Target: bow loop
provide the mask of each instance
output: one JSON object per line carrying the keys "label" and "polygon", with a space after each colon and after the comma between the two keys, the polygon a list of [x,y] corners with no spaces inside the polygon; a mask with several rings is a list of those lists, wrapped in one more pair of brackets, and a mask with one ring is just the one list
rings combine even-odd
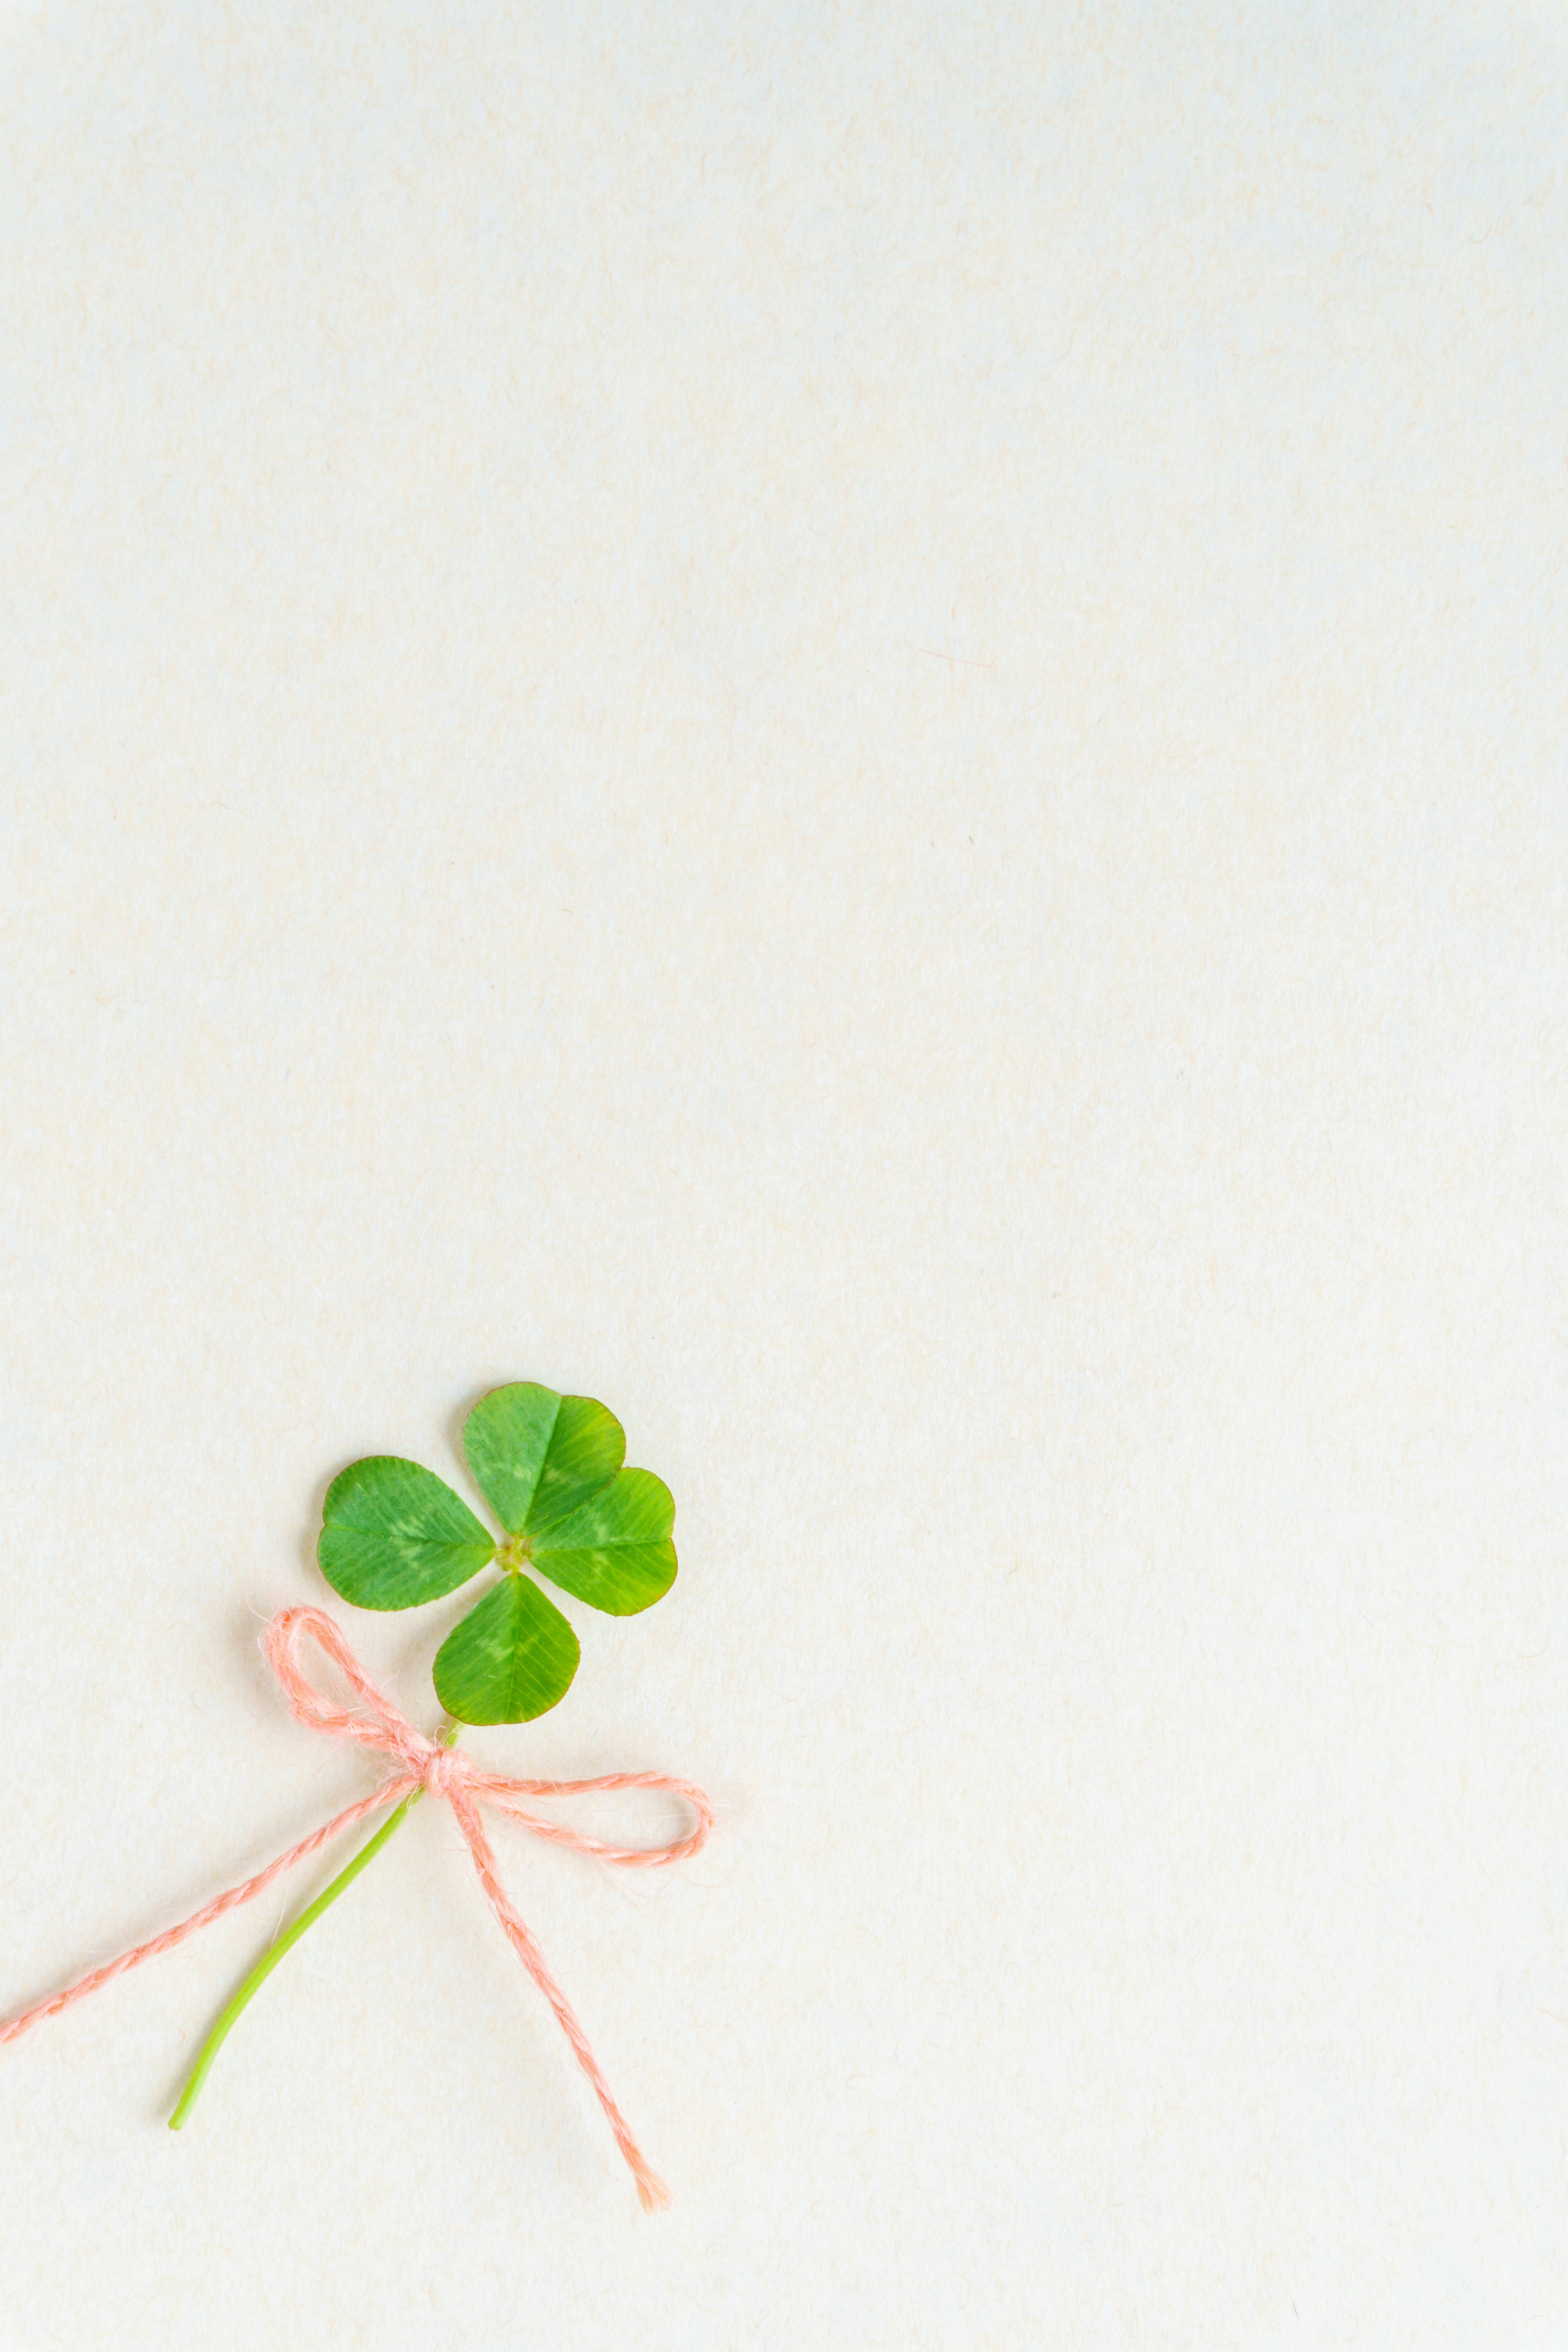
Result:
{"label": "bow loop", "polygon": [[[263,1646],[293,1714],[310,1727],[400,1757],[416,1775],[422,1768],[425,1750],[430,1746],[360,1666],[336,1622],[319,1609],[300,1607],[282,1611],[268,1623]],[[309,1635],[334,1664],[367,1713],[362,1716],[333,1706],[308,1677],[300,1662],[300,1643]]]}

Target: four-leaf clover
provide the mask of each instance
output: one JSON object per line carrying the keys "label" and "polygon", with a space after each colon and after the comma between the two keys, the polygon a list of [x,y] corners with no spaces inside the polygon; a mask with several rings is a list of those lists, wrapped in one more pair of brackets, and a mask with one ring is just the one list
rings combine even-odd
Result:
{"label": "four-leaf clover", "polygon": [[663,1482],[647,1470],[624,1468],[625,1432],[604,1404],[522,1381],[491,1391],[468,1414],[462,1441],[471,1472],[506,1533],[500,1542],[444,1481],[414,1462],[379,1455],[355,1462],[334,1480],[326,1496],[317,1556],[327,1580],[343,1599],[360,1607],[397,1611],[439,1598],[495,1562],[504,1573],[445,1640],[433,1664],[436,1693],[449,1715],[471,1725],[527,1721],[544,1713],[564,1696],[579,1664],[580,1646],[569,1622],[524,1571],[525,1565],[578,1599],[612,1615],[635,1614],[661,1598],[675,1580],[674,1502]]}

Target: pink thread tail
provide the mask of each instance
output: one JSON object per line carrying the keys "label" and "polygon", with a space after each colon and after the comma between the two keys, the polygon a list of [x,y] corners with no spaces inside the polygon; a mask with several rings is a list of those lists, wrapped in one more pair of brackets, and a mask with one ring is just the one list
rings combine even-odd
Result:
{"label": "pink thread tail", "polygon": [[[352,1826],[421,1789],[450,1804],[488,1901],[526,1969],[547,2000],[601,2105],[647,2211],[668,2205],[670,2194],[638,2149],[570,2003],[551,1973],[537,1943],[505,1892],[478,1809],[482,1802],[497,1807],[541,1839],[624,1867],[662,1867],[698,1853],[714,1825],[708,1796],[691,1782],[655,1773],[617,1773],[574,1781],[515,1779],[481,1770],[470,1758],[421,1735],[361,1668],[334,1621],[318,1609],[302,1607],[282,1611],[268,1625],[263,1645],[293,1713],[311,1728],[384,1752],[396,1760],[393,1777],[252,1876],[217,1896],[182,1923],[89,1973],[72,1986],[40,2001],[0,2027],[0,2046],[14,2041],[33,2025],[72,2006],[140,1963],[174,1948],[212,1922],[257,1897],[288,1871]],[[668,1790],[680,1796],[697,1818],[689,1834],[661,1848],[628,1849],[609,1845],[524,1809],[523,1799],[622,1790]],[[310,1636],[337,1667],[366,1713],[335,1708],[308,1679],[299,1661],[300,1644]]]}

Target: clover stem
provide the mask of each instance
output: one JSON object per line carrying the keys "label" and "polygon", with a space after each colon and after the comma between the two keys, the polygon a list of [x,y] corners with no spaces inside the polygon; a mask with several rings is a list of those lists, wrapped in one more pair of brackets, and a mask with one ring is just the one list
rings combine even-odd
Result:
{"label": "clover stem", "polygon": [[[191,2111],[221,2046],[236,2021],[269,1974],[314,1922],[331,1906],[382,1849],[426,1791],[419,1786],[401,1801],[362,1849],[286,1930],[250,1971],[220,2014],[210,2032],[168,2124],[172,2131],[181,2128]],[[455,1747],[461,1727],[454,1723],[442,1737],[443,1745]]]}

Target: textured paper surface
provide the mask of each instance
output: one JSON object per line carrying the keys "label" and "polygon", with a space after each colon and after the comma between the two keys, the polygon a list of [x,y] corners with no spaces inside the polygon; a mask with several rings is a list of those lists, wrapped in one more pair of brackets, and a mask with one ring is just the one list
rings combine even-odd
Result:
{"label": "textured paper surface", "polygon": [[[39,2032],[0,2062],[0,2338],[8,2352],[533,2346],[541,2352],[1559,2347],[1568,2338],[1563,1569],[1564,37],[1555,10],[669,6],[7,7],[0,44],[5,1299],[1,2005],[11,2009],[181,1916],[363,1789],[366,1768],[289,1720],[256,1647],[277,1606],[324,1597],[310,1551],[326,1481],[362,1452],[405,1452],[458,1480],[460,1416],[487,1384],[523,1376],[605,1397],[679,1501],[680,1581],[642,1621],[578,1610],[583,1673],[557,1714],[470,1743],[501,1769],[690,1773],[723,1809],[710,1854],[651,1887],[503,1836],[509,1877],[678,2206],[648,2222],[555,2028],[484,1911],[450,1821],[427,1807],[267,1986],[178,2138],[162,2122],[207,2022],[287,1910],[271,1899]],[[346,1616],[362,1655],[429,1723],[428,1663],[459,1597],[416,1617]]]}

